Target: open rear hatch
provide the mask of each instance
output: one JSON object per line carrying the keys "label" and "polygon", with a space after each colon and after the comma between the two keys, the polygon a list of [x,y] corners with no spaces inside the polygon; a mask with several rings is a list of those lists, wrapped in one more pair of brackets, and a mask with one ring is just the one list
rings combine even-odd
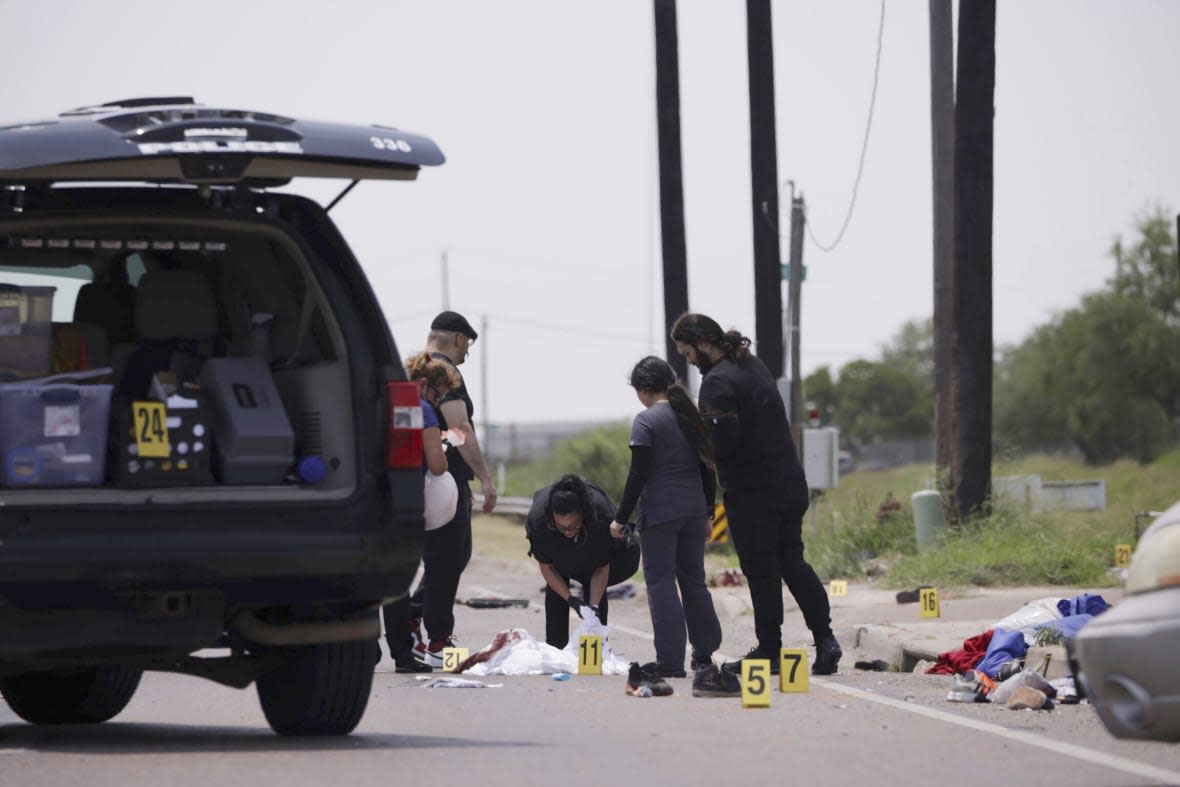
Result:
{"label": "open rear hatch", "polygon": [[414,179],[420,167],[441,165],[446,158],[428,137],[380,125],[355,125],[302,120],[260,112],[202,106],[187,97],[124,100],[66,112],[54,119],[0,126],[0,183],[14,185],[53,182],[135,181],[278,186],[296,177],[359,179]]}

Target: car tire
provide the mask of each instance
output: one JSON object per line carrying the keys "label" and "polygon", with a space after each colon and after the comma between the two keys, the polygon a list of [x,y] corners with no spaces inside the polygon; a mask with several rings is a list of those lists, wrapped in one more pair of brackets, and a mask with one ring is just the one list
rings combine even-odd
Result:
{"label": "car tire", "polygon": [[125,708],[136,691],[142,676],[142,670],[118,665],[103,665],[84,669],[29,672],[0,678],[0,691],[10,707],[19,717],[33,724],[65,724],[98,723],[111,719]]}
{"label": "car tire", "polygon": [[375,664],[372,641],[354,641],[274,649],[268,655],[280,662],[257,679],[257,689],[261,707],[271,728],[280,735],[305,736],[346,735],[354,729],[363,715],[370,695]]}

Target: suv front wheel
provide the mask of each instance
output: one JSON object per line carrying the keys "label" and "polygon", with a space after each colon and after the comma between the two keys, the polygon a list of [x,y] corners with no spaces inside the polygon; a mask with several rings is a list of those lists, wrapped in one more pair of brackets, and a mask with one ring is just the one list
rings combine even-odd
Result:
{"label": "suv front wheel", "polygon": [[375,664],[376,643],[368,640],[269,649],[266,657],[278,663],[259,677],[256,684],[261,707],[270,726],[278,734],[311,736],[346,735],[354,729],[362,717],[370,695]]}
{"label": "suv front wheel", "polygon": [[136,691],[142,675],[142,670],[118,665],[104,665],[82,669],[32,672],[0,677],[0,691],[13,712],[30,723],[48,724],[100,723],[111,719],[125,708]]}

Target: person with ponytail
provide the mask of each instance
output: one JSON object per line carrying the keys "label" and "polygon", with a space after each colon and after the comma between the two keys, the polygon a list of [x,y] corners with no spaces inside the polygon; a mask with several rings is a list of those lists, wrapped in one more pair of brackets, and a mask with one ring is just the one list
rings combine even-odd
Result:
{"label": "person with ponytail", "polygon": [[[711,439],[731,536],[751,593],[757,642],[745,658],[770,659],[774,675],[779,671],[784,609],[780,582],[785,582],[799,607],[812,634],[816,652],[812,667],[813,675],[835,674],[843,652],[831,629],[830,605],[826,590],[803,556],[802,521],[809,504],[809,488],[792,438],[783,399],[767,367],[749,351],[750,340],[735,330],[723,331],[716,321],[703,314],[687,313],[676,320],[670,334],[684,358],[700,370],[702,378],[699,397],[700,409]],[[726,669],[740,670],[740,661],[725,665]]]}
{"label": "person with ponytail", "polygon": [[711,657],[722,642],[722,631],[705,577],[704,544],[711,530],[715,492],[712,452],[704,422],[687,393],[678,385],[674,369],[662,358],[647,356],[634,365],[629,381],[645,409],[634,418],[630,435],[631,463],[621,503],[610,531],[617,539],[626,536],[627,523],[638,502],[642,504],[638,524],[649,609],[653,626],[656,660],[641,667],[647,673],[665,677],[685,677],[686,642],[692,645],[690,665],[694,673],[704,673],[694,684],[695,696],[730,696],[740,693],[740,683],[730,680],[722,686]]}

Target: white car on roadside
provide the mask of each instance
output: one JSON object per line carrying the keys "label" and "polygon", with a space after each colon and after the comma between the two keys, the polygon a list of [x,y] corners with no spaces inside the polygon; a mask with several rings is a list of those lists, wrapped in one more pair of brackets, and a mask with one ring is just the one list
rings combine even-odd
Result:
{"label": "white car on roadside", "polygon": [[1085,626],[1079,633],[1074,646],[1082,689],[1093,704],[1105,726],[1115,737],[1180,742],[1180,668],[1176,653],[1180,652],[1180,502],[1159,515],[1140,539],[1129,566],[1123,601]]}

